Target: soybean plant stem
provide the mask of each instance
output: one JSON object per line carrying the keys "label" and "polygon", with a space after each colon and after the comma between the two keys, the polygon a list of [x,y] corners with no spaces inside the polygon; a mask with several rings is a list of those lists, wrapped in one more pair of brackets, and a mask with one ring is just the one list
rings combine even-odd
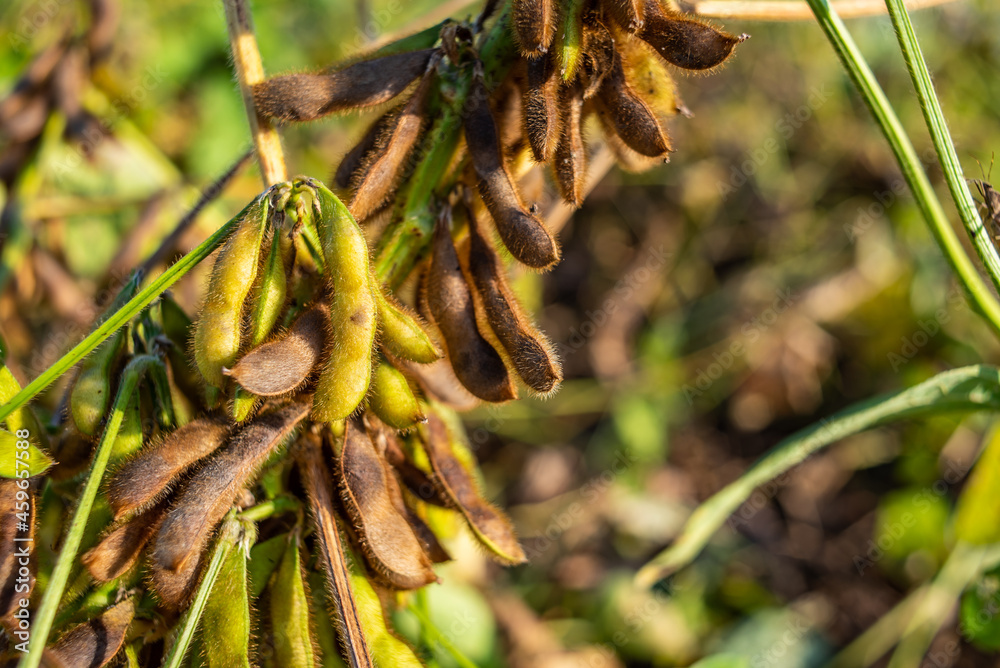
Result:
{"label": "soybean plant stem", "polygon": [[807,0],[819,23],[841,60],[850,77],[870,109],[887,140],[922,213],[943,252],[965,288],[974,306],[987,320],[1000,336],[1000,304],[983,281],[973,263],[966,254],[941,205],[920,162],[915,150],[886,96],[840,18],[827,0]]}
{"label": "soybean plant stem", "polygon": [[923,56],[905,5],[902,0],[886,0],[886,5],[894,25],[901,49],[919,98],[921,107],[949,188],[964,225],[983,264],[993,281],[994,286],[1000,291],[1000,257],[990,238],[990,234],[983,224],[966,183],[941,107],[933,86],[926,62]]}
{"label": "soybean plant stem", "polygon": [[265,187],[287,180],[287,172],[279,135],[268,119],[261,117],[256,110],[253,95],[253,86],[263,81],[265,77],[261,58],[255,36],[251,14],[246,0],[223,0],[227,22],[227,27],[235,71],[242,95]]}
{"label": "soybean plant stem", "polygon": [[141,377],[152,367],[163,363],[158,356],[143,355],[132,358],[122,374],[112,409],[105,426],[85,485],[34,622],[29,651],[20,668],[36,668],[40,663],[55,616],[73,566],[97,495],[128,404]]}

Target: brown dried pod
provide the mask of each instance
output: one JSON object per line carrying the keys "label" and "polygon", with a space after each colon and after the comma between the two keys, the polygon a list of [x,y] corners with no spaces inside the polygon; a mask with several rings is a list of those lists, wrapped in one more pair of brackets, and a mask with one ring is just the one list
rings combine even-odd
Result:
{"label": "brown dried pod", "polygon": [[434,479],[455,508],[462,514],[469,526],[484,545],[503,563],[516,564],[525,562],[525,555],[519,544],[509,519],[497,508],[482,498],[476,482],[470,472],[456,456],[451,443],[447,427],[441,418],[430,411],[422,441],[435,476]]}
{"label": "brown dried pod", "polygon": [[489,325],[500,343],[507,352],[512,365],[524,382],[532,389],[542,394],[552,392],[562,379],[561,366],[545,336],[534,327],[523,311],[508,282],[506,270],[490,243],[481,232],[478,221],[470,214],[468,223],[469,241],[468,271]]}
{"label": "brown dried pod", "polygon": [[663,7],[658,0],[645,0],[645,23],[638,36],[652,46],[670,64],[687,70],[705,70],[718,66],[730,56],[736,45],[747,39],[748,35],[733,36],[710,25],[681,15]]}
{"label": "brown dried pod", "polygon": [[196,558],[188,560],[181,569],[175,570],[164,568],[158,565],[154,559],[150,558],[150,584],[165,608],[172,610],[179,610],[186,607],[198,583],[207,552],[203,550]]}
{"label": "brown dried pod", "polygon": [[407,489],[419,500],[442,507],[450,507],[450,503],[424,471],[419,468],[406,457],[394,433],[386,432],[386,440],[385,457]]}
{"label": "brown dried pod", "polygon": [[521,97],[523,130],[537,162],[547,162],[558,139],[561,121],[559,99],[560,80],[556,60],[552,55],[547,54],[527,61],[527,76],[525,88]]}
{"label": "brown dried pod", "polygon": [[396,187],[403,169],[422,134],[424,123],[424,111],[432,83],[437,80],[429,70],[423,77],[420,84],[410,98],[386,124],[361,162],[352,179],[354,194],[348,208],[358,221],[367,219],[379,210]]}
{"label": "brown dried pod", "polygon": [[174,481],[193,464],[212,453],[221,446],[229,431],[229,425],[221,418],[205,417],[190,422],[171,433],[159,443],[143,450],[120,467],[110,482],[107,494],[109,505],[116,519],[153,503],[163,495]]}
{"label": "brown dried pod", "polygon": [[485,401],[502,402],[516,398],[517,392],[501,357],[478,331],[472,295],[462,272],[450,232],[449,217],[443,214],[437,221],[432,242],[431,259],[426,275],[423,295],[432,316],[442,333],[450,362],[459,381],[474,395]]}
{"label": "brown dried pod", "polygon": [[98,544],[82,556],[81,561],[95,580],[102,583],[118,578],[132,568],[138,559],[142,550],[158,529],[169,506],[165,501],[139,514],[106,532]]}
{"label": "brown dried pod", "polygon": [[373,106],[384,103],[402,92],[410,83],[424,72],[435,49],[423,50],[392,54],[359,62],[328,74],[293,74],[274,77],[254,86],[254,97],[258,112],[264,116],[284,121],[309,121],[337,111]]}
{"label": "brown dried pod", "polygon": [[643,6],[646,0],[603,0],[601,5],[607,15],[611,16],[617,24],[627,31],[633,33],[642,29],[644,22],[644,13]]}
{"label": "brown dried pod", "polygon": [[413,530],[394,504],[393,491],[399,492],[383,458],[379,454],[364,428],[350,420],[345,429],[344,442],[339,461],[341,495],[346,509],[356,530],[365,557],[374,570],[390,585],[399,589],[416,589],[437,580],[430,562]]}
{"label": "brown dried pod", "polygon": [[583,86],[583,96],[586,101],[597,95],[604,78],[612,68],[616,52],[616,45],[613,37],[607,27],[592,14],[584,18],[583,47],[582,66],[579,70],[579,79]]}
{"label": "brown dried pod", "polygon": [[578,83],[564,89],[562,93],[562,105],[566,113],[551,165],[557,186],[564,200],[576,206],[580,206],[585,196],[586,178],[586,150],[582,133],[584,99],[582,86]]}
{"label": "brown dried pod", "polygon": [[233,435],[229,442],[215,453],[186,483],[179,492],[157,534],[152,554],[154,563],[159,568],[180,571],[204,550],[215,528],[228,511],[239,494],[254,477],[262,464],[286,439],[308,413],[311,407],[310,402],[296,402],[260,415]]}
{"label": "brown dried pod", "polygon": [[135,614],[135,603],[132,598],[128,598],[108,609],[98,617],[74,627],[67,632],[51,647],[44,651],[42,666],[64,668],[99,668],[110,663],[122,646]]}
{"label": "brown dried pod", "polygon": [[504,161],[496,123],[489,105],[489,95],[481,76],[476,76],[467,100],[463,120],[466,141],[472,163],[478,179],[478,188],[481,196],[494,221],[505,246],[517,260],[530,267],[541,269],[549,267],[559,260],[559,249],[554,239],[541,221],[526,209],[518,194],[511,176]]}
{"label": "brown dried pod", "polygon": [[620,54],[615,52],[610,69],[604,78],[598,94],[603,110],[602,121],[614,131],[627,146],[644,156],[655,157],[662,156],[670,150],[669,140],[663,131],[653,111],[631,87],[627,81]]}
{"label": "brown dried pod", "polygon": [[554,0],[513,0],[511,7],[511,21],[515,39],[523,56],[533,58],[547,52],[552,43],[556,30],[557,18]]}
{"label": "brown dried pod", "polygon": [[395,107],[378,117],[367,129],[358,141],[344,157],[336,170],[333,181],[336,187],[345,190],[350,187],[352,179],[364,162],[367,155],[376,146],[376,142],[398,113],[399,108]]}
{"label": "brown dried pod", "polygon": [[255,395],[267,397],[279,396],[293,391],[304,383],[320,361],[327,335],[329,316],[329,308],[323,304],[317,304],[301,314],[287,331],[273,340],[255,348],[239,359],[232,369],[224,369],[222,373],[233,378],[242,388]]}
{"label": "brown dried pod", "polygon": [[0,618],[10,627],[11,614],[20,609],[20,600],[30,600],[35,581],[34,566],[35,559],[33,554],[35,519],[35,501],[34,494],[29,485],[24,488],[19,484],[20,480],[2,478],[0,482],[0,545]]}

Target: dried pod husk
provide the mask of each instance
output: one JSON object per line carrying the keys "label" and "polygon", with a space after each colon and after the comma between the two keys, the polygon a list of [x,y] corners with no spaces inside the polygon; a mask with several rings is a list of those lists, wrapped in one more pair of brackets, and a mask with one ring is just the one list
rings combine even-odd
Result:
{"label": "dried pod husk", "polygon": [[224,384],[223,368],[232,366],[239,353],[243,329],[243,308],[257,275],[261,246],[269,211],[269,201],[264,197],[249,208],[235,231],[225,243],[215,261],[206,298],[196,325],[194,335],[194,356],[198,369],[209,384],[220,389]]}
{"label": "dried pod husk", "polygon": [[150,566],[150,586],[160,600],[161,605],[169,610],[179,610],[186,607],[192,596],[198,583],[207,552],[203,550],[194,559],[190,559],[178,570],[169,569],[159,566],[153,558],[149,558]]}
{"label": "dried pod husk", "polygon": [[126,329],[122,329],[100,345],[82,364],[70,394],[69,403],[70,411],[73,421],[80,433],[92,437],[96,435],[109,407],[112,393],[112,375],[126,344]]}
{"label": "dried pod husk", "polygon": [[[644,24],[644,6],[647,0],[602,0],[601,5],[606,15],[610,16],[620,27],[631,33],[641,30]],[[649,0],[655,2],[656,0]]]}
{"label": "dried pod husk", "polygon": [[527,210],[519,196],[504,160],[496,122],[489,105],[489,94],[481,77],[476,76],[466,102],[463,119],[464,131],[470,157],[477,176],[479,192],[494,221],[504,245],[517,260],[530,267],[541,270],[550,267],[559,260],[559,249],[554,239],[541,221]]}
{"label": "dried pod husk", "polygon": [[512,0],[511,7],[511,21],[514,36],[523,57],[534,58],[547,52],[553,41],[555,35],[557,23],[557,14],[554,0]]}
{"label": "dried pod husk", "polygon": [[669,140],[661,127],[656,115],[630,85],[627,79],[620,54],[616,50],[610,69],[604,77],[598,95],[602,109],[601,121],[612,131],[631,149],[644,156],[653,157],[664,156],[670,149]]}
{"label": "dried pod husk", "polygon": [[304,384],[319,362],[326,341],[329,318],[329,310],[324,304],[317,304],[300,315],[285,334],[280,335],[274,340],[254,348],[241,358],[232,369],[228,369],[223,372],[234,379],[242,388],[255,395],[267,397],[278,396],[291,392]]}
{"label": "dried pod husk", "polygon": [[442,333],[449,361],[459,381],[475,396],[485,401],[502,402],[516,398],[517,392],[502,358],[478,330],[472,295],[461,269],[451,235],[447,216],[441,216],[437,221],[432,242],[430,263],[426,274],[423,295],[429,311]]}
{"label": "dried pod husk", "polygon": [[403,170],[420,138],[424,127],[425,107],[432,83],[436,81],[433,71],[427,71],[420,84],[409,99],[387,123],[364,158],[351,181],[354,193],[348,208],[357,220],[366,220],[378,211],[396,188]]}
{"label": "dried pod husk", "polygon": [[156,506],[136,515],[127,521],[107,531],[96,546],[83,555],[81,561],[96,581],[101,583],[113,580],[121,576],[131,569],[138,559],[143,549],[158,529],[168,507],[167,502],[162,502]]}
{"label": "dried pod husk", "polygon": [[343,203],[321,184],[316,184],[317,202],[321,208],[318,225],[332,294],[330,304],[330,354],[320,375],[313,402],[313,418],[321,423],[347,418],[358,408],[368,391],[372,370],[372,351],[377,327],[375,287],[372,280],[367,246],[361,230]]}
{"label": "dried pod husk", "polygon": [[397,53],[362,61],[327,74],[293,74],[274,77],[254,86],[253,92],[257,110],[264,116],[284,121],[310,121],[338,111],[375,106],[384,103],[402,92],[413,81],[424,72],[435,49],[424,49],[416,51]]}
{"label": "dried pod husk", "polygon": [[247,573],[247,555],[240,545],[236,545],[225,556],[203,612],[200,624],[201,641],[205,649],[203,657],[205,668],[250,668],[250,635],[251,631]]}
{"label": "dried pod husk", "polygon": [[495,506],[486,501],[481,494],[477,483],[466,463],[460,460],[456,453],[460,444],[455,443],[455,436],[435,412],[428,412],[426,425],[421,428],[421,440],[434,474],[434,479],[455,509],[460,512],[479,541],[500,561],[507,564],[519,564],[525,561],[525,555],[517,540],[510,520]]}
{"label": "dried pod husk", "polygon": [[395,356],[422,364],[428,364],[440,359],[441,353],[425,330],[415,314],[411,314],[386,291],[376,288],[375,293],[378,310],[378,323],[381,345]]}
{"label": "dried pod husk", "polygon": [[617,46],[611,33],[592,13],[584,20],[585,28],[583,40],[583,47],[582,66],[579,70],[579,80],[583,87],[583,98],[588,100],[594,97],[600,89],[604,79],[612,69],[617,52]]}
{"label": "dried pod husk", "polygon": [[155,566],[161,569],[180,571],[203,552],[214,530],[241,492],[254,478],[262,464],[280,447],[310,410],[307,402],[297,402],[260,414],[251,422],[237,431],[225,446],[214,453],[187,481],[178,493],[156,536],[152,555]]}
{"label": "dried pod husk", "polygon": [[535,328],[523,311],[508,282],[505,268],[491,245],[479,228],[479,222],[471,214],[468,221],[469,239],[468,271],[487,322],[498,340],[508,354],[511,364],[524,382],[534,391],[544,394],[553,392],[562,379],[561,366],[547,338]]}
{"label": "dried pod husk", "polygon": [[577,207],[581,205],[585,196],[587,155],[582,133],[584,100],[582,86],[576,83],[562,90],[562,103],[566,113],[551,165],[557,186],[562,197],[565,201]]}
{"label": "dried pod husk", "polygon": [[229,426],[224,420],[212,417],[205,417],[190,422],[167,435],[162,441],[147,448],[121,466],[108,484],[107,499],[116,520],[128,514],[151,505],[164,494],[178,477],[195,463],[213,452],[221,446],[229,432]]}
{"label": "dried pod husk", "polygon": [[718,66],[728,58],[737,44],[747,39],[747,35],[733,36],[710,25],[665,9],[658,0],[645,0],[645,21],[643,29],[637,35],[649,44],[669,63],[677,67],[690,70],[705,70]]}
{"label": "dried pod husk", "polygon": [[425,472],[408,459],[398,441],[395,434],[387,433],[385,453],[386,460],[411,494],[421,501],[442,507],[451,507],[450,501],[441,492]]}
{"label": "dried pod husk", "polygon": [[394,108],[384,113],[372,123],[358,141],[344,157],[336,170],[333,180],[334,185],[338,188],[344,190],[348,189],[354,177],[365,163],[367,155],[376,147],[378,139],[383,136],[390,124],[394,122],[399,108]]}
{"label": "dried pod husk", "polygon": [[305,584],[301,560],[298,530],[291,534],[286,549],[270,582],[270,616],[274,639],[275,665],[280,666],[310,668],[316,665],[316,652],[314,646],[309,605],[309,594]]}
{"label": "dried pod husk", "polygon": [[341,494],[345,508],[354,526],[367,561],[374,571],[390,585],[398,589],[414,589],[436,581],[436,577],[418,539],[404,516],[396,509],[391,496],[392,489],[384,460],[379,454],[364,428],[350,421],[346,428],[339,463]]}
{"label": "dried pod husk", "polygon": [[405,376],[385,359],[379,359],[375,366],[373,373],[369,398],[369,408],[386,424],[397,429],[408,429],[424,419],[422,412]]}
{"label": "dried pod husk", "polygon": [[555,58],[549,54],[527,60],[527,76],[521,100],[523,132],[529,143],[535,160],[539,162],[548,162],[559,136],[561,122],[560,105],[560,80],[557,71]]}
{"label": "dried pod husk", "polygon": [[34,492],[23,478],[19,480],[4,478],[0,480],[0,620],[10,629],[23,630],[11,615],[26,606],[19,605],[22,600],[29,601],[35,582],[34,566],[36,562],[34,553],[35,501]]}
{"label": "dried pod husk", "polygon": [[53,646],[46,649],[42,661],[42,665],[61,668],[99,668],[108,664],[119,653],[135,614],[135,603],[132,598],[128,598],[110,608],[98,617],[74,627],[62,636]]}

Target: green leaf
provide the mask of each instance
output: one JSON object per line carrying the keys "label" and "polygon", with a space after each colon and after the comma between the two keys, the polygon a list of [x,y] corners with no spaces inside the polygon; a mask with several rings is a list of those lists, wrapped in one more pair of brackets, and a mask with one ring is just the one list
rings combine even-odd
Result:
{"label": "green leaf", "polygon": [[30,478],[41,474],[49,468],[53,463],[52,459],[37,447],[29,443],[27,448],[18,448],[16,444],[26,442],[15,435],[5,430],[0,430],[0,477],[9,478],[18,478],[18,473],[27,470]]}
{"label": "green leaf", "polygon": [[983,574],[979,580],[966,589],[961,599],[959,628],[963,636],[981,649],[991,651],[1000,650],[1000,615],[995,614],[1000,602],[1000,568],[995,568]]}
{"label": "green leaf", "polygon": [[890,395],[873,398],[850,407],[783,440],[739,478],[704,503],[691,515],[675,543],[642,568],[636,577],[640,585],[648,586],[678,570],[693,560],[730,515],[740,507],[760,485],[775,479],[826,446],[852,434],[907,417],[915,417],[952,411],[965,412],[1000,407],[1000,368],[984,365],[974,365],[944,372],[916,386]]}

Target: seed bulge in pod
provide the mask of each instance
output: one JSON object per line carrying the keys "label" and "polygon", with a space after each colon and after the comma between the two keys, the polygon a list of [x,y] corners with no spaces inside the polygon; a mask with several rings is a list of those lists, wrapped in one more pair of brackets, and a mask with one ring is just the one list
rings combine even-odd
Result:
{"label": "seed bulge in pod", "polygon": [[451,235],[447,216],[440,216],[437,222],[432,242],[430,263],[425,278],[424,299],[444,338],[448,357],[457,378],[473,395],[485,401],[502,402],[517,398],[516,389],[500,356],[478,330],[472,295],[461,270]]}
{"label": "seed bulge in pod", "polygon": [[136,563],[142,550],[156,532],[168,506],[164,501],[156,506],[137,515],[107,532],[96,546],[83,555],[81,561],[96,581],[101,583],[113,580],[123,575]]}
{"label": "seed bulge in pod", "polygon": [[313,417],[316,421],[329,422],[346,418],[356,410],[368,392],[372,370],[372,352],[377,326],[375,289],[370,270],[368,250],[363,233],[348,210],[338,198],[321,184],[314,182],[319,208],[318,227],[332,292],[330,304],[330,354],[320,375],[313,401]]}
{"label": "seed bulge in pod", "polygon": [[638,34],[640,38],[648,43],[670,64],[687,70],[701,70],[710,69],[724,62],[731,54],[736,45],[747,39],[748,35],[733,36],[712,26],[665,9],[658,0],[645,0],[645,23],[643,28]]}
{"label": "seed bulge in pod", "polygon": [[482,498],[477,483],[467,466],[456,455],[456,445],[452,441],[454,437],[440,417],[429,411],[426,427],[421,429],[423,444],[435,476],[434,480],[440,485],[443,491],[461,513],[477,538],[501,562],[509,564],[523,563],[526,559],[523,551],[518,542],[510,521],[499,509]]}
{"label": "seed bulge in pod", "polygon": [[346,429],[339,463],[341,491],[345,507],[355,527],[367,561],[388,584],[399,589],[416,589],[437,580],[419,541],[405,518],[397,510],[390,495],[391,489],[383,461],[363,427],[349,421]]}
{"label": "seed bulge in pod", "polygon": [[513,33],[522,55],[531,58],[536,57],[548,51],[555,35],[557,20],[555,4],[554,0],[512,0],[511,7],[511,21],[513,28]]}
{"label": "seed bulge in pod", "polygon": [[620,54],[616,50],[610,70],[604,78],[598,93],[598,97],[605,112],[602,119],[629,148],[644,156],[657,157],[667,153],[670,149],[669,142],[652,110],[632,88],[627,81]]}
{"label": "seed bulge in pod", "polygon": [[561,121],[559,102],[560,79],[557,73],[556,61],[553,56],[547,54],[527,61],[527,78],[522,98],[522,115],[523,133],[527,138],[536,162],[547,162],[558,139]]}
{"label": "seed bulge in pod", "polygon": [[309,607],[309,595],[304,580],[300,552],[298,531],[293,531],[286,550],[270,582],[270,607],[271,623],[275,638],[274,647],[277,666],[299,666],[309,668],[317,664],[311,630],[311,619]]}
{"label": "seed bulge in pod", "polygon": [[421,364],[429,364],[441,358],[441,354],[415,315],[410,313],[389,294],[376,287],[374,291],[378,309],[378,321],[381,345],[395,356]]}
{"label": "seed bulge in pod", "polygon": [[362,61],[327,74],[294,74],[278,76],[255,85],[253,91],[257,109],[263,116],[285,121],[309,121],[337,111],[374,106],[386,102],[402,92],[410,83],[424,72],[435,49],[422,50],[393,54]]}
{"label": "seed bulge in pod", "polygon": [[155,563],[155,559],[149,557],[150,567],[150,584],[163,606],[170,610],[179,610],[186,607],[191,598],[198,583],[207,552],[202,550],[196,557],[187,561],[180,569],[176,570],[163,568]]}
{"label": "seed bulge in pod", "polygon": [[128,598],[110,608],[98,617],[73,627],[52,646],[45,650],[42,662],[44,666],[56,666],[60,668],[99,668],[110,663],[120,650],[135,613],[135,604],[132,598]]}
{"label": "seed bulge in pod", "polygon": [[405,518],[413,531],[428,558],[434,563],[441,563],[451,560],[450,556],[440,543],[432,530],[417,514],[415,510],[406,503],[394,468],[387,459],[383,459],[389,491],[389,495],[398,513]]}
{"label": "seed bulge in pod", "polygon": [[562,379],[561,366],[545,336],[534,327],[523,311],[508,283],[506,271],[491,245],[480,231],[478,221],[469,214],[469,247],[468,270],[490,327],[509,356],[511,362],[518,374],[529,387],[537,392],[545,394],[553,391]]}
{"label": "seed bulge in pod", "polygon": [[280,447],[309,411],[309,404],[299,401],[262,414],[236,432],[225,446],[216,451],[188,480],[178,493],[157,534],[152,554],[154,565],[162,569],[180,571],[203,552],[214,530],[230,508],[239,494],[254,478],[260,467],[275,450]]}
{"label": "seed bulge in pod", "polygon": [[229,428],[224,420],[212,417],[198,418],[175,430],[158,443],[147,448],[121,466],[108,485],[107,498],[112,511],[116,519],[149,505],[162,496],[174,481],[193,464],[213,452],[221,445],[228,434]]}
{"label": "seed bulge in pod", "polygon": [[369,402],[369,407],[386,424],[397,429],[408,429],[423,420],[423,415],[405,376],[385,359],[379,359],[373,372]]}
{"label": "seed bulge in pod", "polygon": [[249,654],[251,633],[247,573],[247,555],[240,545],[235,545],[225,556],[203,612],[201,622],[201,637],[205,648],[204,659],[206,668],[249,668],[251,664]]}
{"label": "seed bulge in pod", "polygon": [[195,327],[194,340],[194,356],[198,368],[209,385],[221,388],[224,381],[222,368],[232,366],[238,355],[243,329],[243,306],[256,278],[261,244],[268,217],[269,205],[267,197],[259,200],[246,211],[238,227],[225,243],[215,261],[211,276],[207,295]]}
{"label": "seed bulge in pod", "polygon": [[551,267],[559,258],[559,250],[555,241],[542,222],[526,209],[518,194],[504,160],[496,122],[489,105],[489,95],[481,76],[476,76],[466,102],[463,120],[464,131],[470,157],[478,179],[478,190],[495,223],[500,236],[508,250],[517,260],[530,267],[540,269]]}
{"label": "seed bulge in pod", "polygon": [[286,333],[272,341],[259,346],[242,357],[233,368],[223,372],[236,380],[242,388],[255,395],[269,397],[290,393],[303,384],[319,362],[326,339],[329,317],[329,310],[324,304],[317,304],[300,315]]}

